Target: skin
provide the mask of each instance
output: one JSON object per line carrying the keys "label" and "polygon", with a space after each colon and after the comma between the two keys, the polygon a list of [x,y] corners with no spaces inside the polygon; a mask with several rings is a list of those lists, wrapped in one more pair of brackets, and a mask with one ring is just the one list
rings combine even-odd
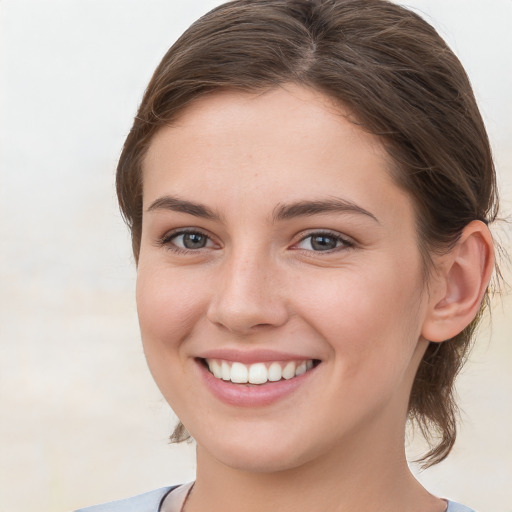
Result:
{"label": "skin", "polygon": [[[137,286],[137,302],[143,342],[149,367],[162,393],[197,442],[197,479],[185,511],[220,511],[243,510],[346,511],[361,510],[442,512],[447,503],[427,493],[410,474],[403,449],[408,399],[414,376],[427,344],[425,334],[444,336],[439,313],[452,295],[462,295],[446,280],[456,256],[446,256],[426,287],[415,227],[415,215],[411,199],[389,176],[390,162],[378,139],[353,125],[324,95],[292,84],[256,95],[226,91],[195,101],[172,126],[161,129],[153,139],[144,163],[144,214]],[[320,361],[303,386],[272,404],[256,407],[239,407],[221,402],[203,382],[198,358],[213,348],[246,351],[261,349],[297,354]],[[275,218],[285,204],[333,201],[333,197],[349,204],[348,208]],[[208,238],[205,247],[185,250],[182,229],[193,230]],[[327,251],[316,250],[311,235],[328,232],[337,246]],[[208,214],[184,206],[175,199],[205,206]]]}

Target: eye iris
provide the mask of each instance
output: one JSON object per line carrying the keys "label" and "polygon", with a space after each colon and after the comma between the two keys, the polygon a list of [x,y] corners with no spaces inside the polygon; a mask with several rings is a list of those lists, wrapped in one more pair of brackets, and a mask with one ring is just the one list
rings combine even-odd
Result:
{"label": "eye iris", "polygon": [[185,248],[190,249],[197,249],[205,247],[207,241],[207,237],[199,233],[187,233],[183,235],[183,244]]}
{"label": "eye iris", "polygon": [[330,250],[336,248],[337,244],[337,240],[336,238],[324,235],[317,235],[311,237],[311,245],[314,250],[323,251]]}

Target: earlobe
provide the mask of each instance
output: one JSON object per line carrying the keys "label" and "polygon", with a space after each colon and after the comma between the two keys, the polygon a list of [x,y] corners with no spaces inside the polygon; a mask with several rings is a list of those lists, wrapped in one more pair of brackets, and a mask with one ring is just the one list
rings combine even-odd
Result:
{"label": "earlobe", "polygon": [[450,252],[442,256],[442,269],[439,275],[441,293],[432,295],[428,313],[422,331],[423,337],[429,341],[440,342],[450,339],[460,333],[475,317],[478,312],[490,279],[494,265],[494,255],[492,237],[486,225],[480,221],[472,221],[464,229],[459,240]]}

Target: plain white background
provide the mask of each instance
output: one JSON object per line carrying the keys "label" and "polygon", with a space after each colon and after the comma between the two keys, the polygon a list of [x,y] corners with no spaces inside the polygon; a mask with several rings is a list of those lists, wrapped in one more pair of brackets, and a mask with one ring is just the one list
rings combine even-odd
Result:
{"label": "plain white background", "polygon": [[[135,0],[5,0],[0,3],[0,500],[0,512],[60,512],[194,478],[193,446],[169,447],[167,437],[175,420],[150,378],[141,350],[133,296],[135,272],[128,235],[118,212],[113,184],[116,161],[146,84],[164,52],[187,26],[219,1]],[[510,487],[512,480],[512,442],[510,437],[512,382],[512,303],[510,295],[495,312],[492,333],[484,329],[476,350],[461,379],[460,390],[464,422],[456,448],[447,462],[419,476],[433,492],[465,502],[483,512],[511,512]],[[408,1],[435,25],[460,57],[472,80],[492,141],[501,182],[504,212],[512,212],[512,0],[505,0]]]}

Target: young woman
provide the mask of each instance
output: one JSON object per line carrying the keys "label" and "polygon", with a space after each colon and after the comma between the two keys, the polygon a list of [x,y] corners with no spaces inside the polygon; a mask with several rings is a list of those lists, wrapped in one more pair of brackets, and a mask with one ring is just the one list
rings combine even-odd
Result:
{"label": "young woman", "polygon": [[165,56],[149,84],[120,159],[117,177],[119,203],[132,233],[133,249],[138,266],[137,303],[145,354],[156,383],[181,421],[172,436],[176,442],[192,436],[198,446],[196,483],[169,488],[87,510],[152,512],[292,511],[466,512],[471,509],[430,494],[411,475],[403,449],[406,421],[416,422],[433,446],[422,462],[432,466],[450,454],[457,427],[452,383],[463,362],[484,304],[494,263],[493,243],[488,227],[497,214],[495,175],[486,132],[462,65],[431,26],[414,13],[384,0],[237,0],[218,7],[191,26]]}

